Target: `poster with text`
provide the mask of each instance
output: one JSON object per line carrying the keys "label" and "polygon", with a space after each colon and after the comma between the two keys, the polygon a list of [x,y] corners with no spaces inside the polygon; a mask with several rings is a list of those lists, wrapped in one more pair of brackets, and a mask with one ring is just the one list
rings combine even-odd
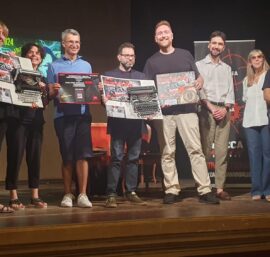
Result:
{"label": "poster with text", "polygon": [[1,52],[0,57],[0,102],[2,102],[21,106],[32,107],[33,103],[39,107],[43,107],[39,85],[41,74],[33,70],[32,65],[30,59],[2,54]]}
{"label": "poster with text", "polygon": [[98,87],[99,79],[98,74],[76,73],[58,73],[58,81],[61,86],[59,93],[59,98],[61,103],[78,104],[101,104],[101,98]]}
{"label": "poster with text", "polygon": [[195,73],[192,71],[188,72],[183,72],[163,74],[158,74],[156,77],[159,98],[161,106],[169,106],[186,104],[193,103],[197,103],[199,99],[197,92],[194,86],[195,77]]}
{"label": "poster with text", "polygon": [[112,117],[131,119],[162,119],[161,109],[154,81],[152,80],[142,80],[124,79],[105,76],[101,76],[101,81],[103,86],[104,98],[106,99],[105,104],[106,108],[107,116]]}

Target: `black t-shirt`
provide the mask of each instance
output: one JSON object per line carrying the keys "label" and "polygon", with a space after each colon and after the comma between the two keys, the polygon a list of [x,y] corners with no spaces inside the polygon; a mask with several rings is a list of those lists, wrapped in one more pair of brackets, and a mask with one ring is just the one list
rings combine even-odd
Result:
{"label": "black t-shirt", "polygon": [[270,88],[270,69],[269,69],[266,74],[265,77],[264,83],[262,88],[263,90],[267,88]]}
{"label": "black t-shirt", "polygon": [[[156,75],[159,74],[182,72],[194,71],[197,78],[199,76],[199,72],[195,64],[194,59],[190,52],[184,49],[176,48],[174,52],[170,54],[164,54],[157,52],[147,60],[143,71],[147,79],[151,79],[156,81]],[[162,113],[165,115],[196,112],[197,111],[196,104],[185,104],[181,105],[172,106],[167,108],[163,108]]]}
{"label": "black t-shirt", "polygon": [[[126,138],[130,136],[139,138],[142,134],[144,129],[144,124],[143,120],[118,118],[110,117],[108,117],[108,124],[107,122],[108,133],[112,135],[111,136],[119,138]],[[145,79],[145,74],[138,71],[132,69],[130,72],[126,72],[122,71],[118,68],[111,71],[108,71],[104,73],[105,76],[116,77],[114,78],[133,79],[137,79],[141,80]]]}

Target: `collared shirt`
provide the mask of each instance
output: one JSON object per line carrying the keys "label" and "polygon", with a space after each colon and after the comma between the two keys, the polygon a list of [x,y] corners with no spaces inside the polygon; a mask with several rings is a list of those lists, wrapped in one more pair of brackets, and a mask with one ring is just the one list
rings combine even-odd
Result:
{"label": "collared shirt", "polygon": [[225,104],[234,104],[235,102],[234,88],[233,83],[231,67],[220,60],[218,63],[213,63],[209,54],[205,58],[195,63],[196,64],[200,73],[204,80],[204,84],[202,90],[201,88],[200,95],[201,99],[203,99],[214,102],[221,102]]}
{"label": "collared shirt", "polygon": [[[76,60],[72,61],[68,59],[64,56],[61,56],[63,57],[55,61],[51,64],[49,65],[48,70],[47,77],[48,83],[57,83],[58,81],[58,74],[61,73],[92,73],[92,69],[91,65],[87,62],[83,60],[81,56],[78,56]],[[58,118],[68,114],[72,115],[76,115],[78,106],[80,106],[80,114],[82,114],[86,113],[86,105],[70,104],[68,109],[69,109],[65,114],[62,109],[62,108],[56,108],[55,113],[55,118]],[[58,97],[55,101],[55,106],[59,107],[60,103]]]}
{"label": "collared shirt", "polygon": [[253,84],[253,85],[248,87],[247,84],[247,79],[246,77],[243,81],[243,101],[246,102],[243,118],[243,127],[250,127],[267,125],[268,123],[267,110],[267,105],[265,100],[264,100],[262,87],[265,79],[265,76],[266,72],[259,77],[258,83]]}

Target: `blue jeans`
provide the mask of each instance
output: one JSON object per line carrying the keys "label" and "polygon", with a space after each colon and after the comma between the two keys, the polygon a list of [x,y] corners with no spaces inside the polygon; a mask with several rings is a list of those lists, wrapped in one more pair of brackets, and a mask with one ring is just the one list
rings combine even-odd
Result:
{"label": "blue jeans", "polygon": [[116,195],[116,191],[119,180],[121,173],[122,162],[125,155],[125,143],[127,147],[127,151],[125,163],[125,174],[126,188],[128,192],[133,192],[137,189],[138,175],[138,162],[141,149],[141,138],[135,138],[131,136],[125,139],[116,138],[112,137],[111,140],[111,164],[107,174],[107,195]]}
{"label": "blue jeans", "polygon": [[249,158],[251,175],[252,186],[251,193],[252,196],[257,195],[265,196],[270,195],[270,132],[269,128],[266,124],[265,126],[261,126],[255,127],[245,128],[245,133],[247,142]]}

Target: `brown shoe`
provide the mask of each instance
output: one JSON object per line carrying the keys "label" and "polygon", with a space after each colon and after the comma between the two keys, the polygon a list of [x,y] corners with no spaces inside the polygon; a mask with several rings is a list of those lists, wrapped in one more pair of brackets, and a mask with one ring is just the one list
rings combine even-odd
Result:
{"label": "brown shoe", "polygon": [[220,191],[222,192],[216,193],[216,196],[221,200],[231,200],[231,199],[230,195],[226,192],[224,191]]}

